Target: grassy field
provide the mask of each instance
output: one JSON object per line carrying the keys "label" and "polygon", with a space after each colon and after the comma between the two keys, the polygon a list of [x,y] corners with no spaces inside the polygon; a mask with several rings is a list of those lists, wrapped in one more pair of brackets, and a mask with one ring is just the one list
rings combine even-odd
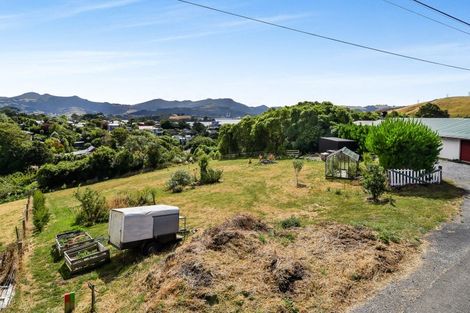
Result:
{"label": "grassy field", "polygon": [[[212,161],[212,167],[224,169],[223,183],[189,189],[179,194],[172,194],[164,190],[164,184],[176,167],[98,183],[89,187],[103,192],[108,199],[120,193],[149,186],[158,188],[158,202],[180,206],[182,215],[187,216],[189,226],[193,228],[206,228],[220,223],[237,213],[249,213],[261,218],[265,222],[273,224],[293,215],[300,217],[305,225],[313,225],[326,221],[332,221],[354,225],[364,225],[378,231],[382,239],[418,242],[422,235],[434,228],[457,212],[461,199],[462,191],[449,184],[424,187],[416,187],[399,192],[386,194],[394,200],[384,205],[368,203],[360,185],[357,181],[333,181],[324,179],[324,162],[306,162],[300,176],[300,181],[306,184],[307,188],[296,188],[292,161],[287,160],[271,165],[248,164],[248,160]],[[78,227],[74,225],[74,208],[78,205],[73,196],[75,189],[68,189],[46,194],[46,203],[52,214],[50,222],[43,232],[35,236],[32,247],[25,261],[25,275],[21,276],[19,289],[11,312],[63,312],[63,294],[75,290],[78,303],[78,311],[86,311],[90,296],[86,282],[93,281],[97,286],[100,311],[134,312],[139,310],[144,301],[143,296],[133,290],[133,277],[145,271],[161,259],[161,255],[144,259],[129,252],[124,253],[112,250],[112,262],[91,272],[68,279],[61,276],[64,269],[63,261],[54,261],[50,251],[57,233]],[[13,227],[4,223],[5,219],[14,222],[21,216],[21,201],[0,205],[1,230]],[[100,224],[86,229],[94,236],[107,235],[107,224]],[[196,165],[181,166],[193,173],[196,169]]]}
{"label": "grassy field", "polygon": [[26,203],[26,200],[18,200],[10,203],[0,204],[0,234],[2,234],[0,237],[0,247],[6,244],[13,242],[16,237],[15,232],[15,226],[21,227],[21,221],[24,207]]}
{"label": "grassy field", "polygon": [[[442,110],[448,110],[450,117],[470,117],[470,96],[463,96],[461,97],[452,97],[444,98],[433,100],[431,102],[438,105]],[[411,115],[415,114],[423,104],[430,102],[428,101],[426,102],[420,103],[413,105],[407,106],[396,110],[396,111],[404,114]]]}

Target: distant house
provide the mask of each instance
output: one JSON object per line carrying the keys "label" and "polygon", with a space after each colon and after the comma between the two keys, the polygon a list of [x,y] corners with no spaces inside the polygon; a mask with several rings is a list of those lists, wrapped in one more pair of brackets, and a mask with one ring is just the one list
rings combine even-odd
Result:
{"label": "distant house", "polygon": [[153,126],[141,125],[137,127],[139,130],[148,131],[153,133],[158,136],[162,136],[163,134],[163,129],[158,127]]}
{"label": "distant house", "polygon": [[71,153],[72,155],[77,156],[83,156],[91,154],[95,149],[95,147],[93,146],[91,146],[86,149],[75,151]]}
{"label": "distant house", "polygon": [[121,122],[119,121],[112,121],[108,123],[108,131],[112,131],[112,130],[121,126]]}
{"label": "distant house", "polygon": [[178,115],[174,114],[169,117],[170,122],[171,121],[176,122],[187,121],[191,120],[192,117],[189,115]]}
{"label": "distant house", "polygon": [[186,137],[185,136],[177,135],[173,135],[175,136],[171,136],[175,139],[182,145],[185,145],[187,141]]}
{"label": "distant house", "polygon": [[[466,162],[470,162],[470,118],[412,118],[417,121],[418,121],[427,126],[437,133],[441,138],[443,146],[439,156],[441,159],[456,160]],[[376,121],[356,121],[355,124],[360,125],[364,125],[375,126],[380,124],[382,120]]]}

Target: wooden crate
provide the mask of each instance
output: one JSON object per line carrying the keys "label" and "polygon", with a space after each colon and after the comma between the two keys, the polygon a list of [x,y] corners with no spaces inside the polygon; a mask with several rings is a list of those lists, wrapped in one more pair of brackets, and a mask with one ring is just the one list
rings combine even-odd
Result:
{"label": "wooden crate", "polygon": [[109,249],[102,245],[100,242],[94,241],[94,242],[85,244],[65,251],[64,254],[65,263],[71,273],[75,273],[83,270],[91,268],[110,261],[110,254]]}
{"label": "wooden crate", "polygon": [[62,233],[56,235],[56,246],[58,253],[62,256],[64,252],[70,249],[78,247],[82,245],[92,243],[94,240],[88,233],[80,230],[76,230],[74,231],[70,231]]}

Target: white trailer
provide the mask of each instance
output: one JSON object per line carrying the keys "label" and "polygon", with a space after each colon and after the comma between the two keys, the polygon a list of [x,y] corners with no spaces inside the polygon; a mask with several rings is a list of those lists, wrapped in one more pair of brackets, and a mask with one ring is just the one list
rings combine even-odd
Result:
{"label": "white trailer", "polygon": [[180,230],[179,221],[180,221],[179,208],[174,206],[164,205],[152,205],[150,206],[128,208],[114,209],[110,210],[109,223],[109,243],[121,250],[131,248],[141,248],[144,254],[150,254],[156,252],[161,244],[177,241],[179,239],[177,235]]}

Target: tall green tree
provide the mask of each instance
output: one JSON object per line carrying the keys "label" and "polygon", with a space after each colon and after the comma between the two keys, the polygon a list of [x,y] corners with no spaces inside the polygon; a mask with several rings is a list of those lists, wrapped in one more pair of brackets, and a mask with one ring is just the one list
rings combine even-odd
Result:
{"label": "tall green tree", "polygon": [[417,117],[430,118],[448,118],[449,114],[447,110],[443,110],[437,105],[431,102],[421,105],[416,114]]}
{"label": "tall green tree", "polygon": [[377,155],[379,158],[380,165],[386,169],[408,169],[419,170],[424,169],[429,171],[433,169],[437,161],[442,144],[441,140],[438,134],[425,125],[413,120],[401,119],[387,119],[378,126],[371,128],[366,140],[366,146],[369,151]]}
{"label": "tall green tree", "polygon": [[28,152],[32,149],[32,142],[30,136],[22,131],[16,123],[4,123],[0,123],[0,174],[6,174],[25,169],[27,165]]}

